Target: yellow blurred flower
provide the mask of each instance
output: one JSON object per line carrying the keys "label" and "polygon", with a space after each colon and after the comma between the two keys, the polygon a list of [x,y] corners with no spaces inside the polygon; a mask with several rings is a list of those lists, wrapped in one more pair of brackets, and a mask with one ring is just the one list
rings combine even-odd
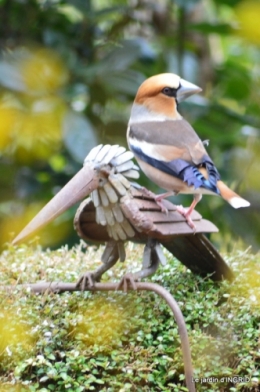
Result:
{"label": "yellow blurred flower", "polygon": [[17,207],[14,211],[13,216],[6,215],[1,222],[0,229],[0,240],[1,244],[8,242],[14,238],[16,234],[18,234],[25,226],[36,214],[40,210],[43,205],[40,203],[33,203],[21,212]]}
{"label": "yellow blurred flower", "polygon": [[18,318],[16,314],[10,314],[10,311],[7,312],[1,311],[0,320],[0,355],[6,354],[12,356],[13,352],[18,345],[23,347],[24,349],[29,351],[32,349],[34,341],[31,331],[25,323],[22,323],[22,319]]}
{"label": "yellow blurred flower", "polygon": [[238,34],[250,42],[259,46],[260,42],[260,25],[259,21],[260,9],[260,2],[255,0],[249,1],[251,0],[245,0],[236,6],[235,11],[236,16],[239,23],[239,27]]}
{"label": "yellow blurred flower", "polygon": [[23,80],[28,90],[35,93],[42,94],[56,90],[66,83],[68,79],[68,74],[67,70],[64,66],[61,59],[52,51],[48,49],[43,48],[32,52],[32,55],[25,59],[21,64],[20,68]]}
{"label": "yellow blurred flower", "polygon": [[[44,204],[35,202],[30,204],[29,206],[24,207],[22,211],[15,210],[12,216],[8,215],[1,220],[0,227],[0,246],[14,239],[14,238],[32,219],[39,212]],[[68,234],[70,230],[71,226],[71,220],[65,219],[61,217],[51,224],[50,223],[47,227],[31,236],[31,239],[39,234],[39,243],[43,246],[50,246],[55,245],[61,242]]]}
{"label": "yellow blurred flower", "polygon": [[88,306],[81,308],[75,312],[75,316],[71,333],[74,339],[83,341],[85,345],[91,346],[95,344],[104,345],[108,347],[118,343],[122,338],[126,331],[126,325],[129,320],[129,315],[126,309],[120,305],[120,299],[115,302],[108,299],[105,302],[103,297],[96,297],[88,301]]}
{"label": "yellow blurred flower", "polygon": [[12,131],[17,123],[17,122],[19,115],[19,111],[13,108],[3,107],[0,106],[0,151],[6,148],[9,143],[10,143],[11,139],[11,135]]}
{"label": "yellow blurred flower", "polygon": [[61,99],[52,97],[48,97],[33,101],[31,107],[28,111],[24,111],[21,117],[19,126],[17,127],[13,141],[15,155],[18,161],[24,164],[29,163],[37,159],[42,159],[46,160],[55,152],[60,148],[62,137],[62,122],[66,107]]}
{"label": "yellow blurred flower", "polygon": [[10,91],[2,96],[0,100],[0,150],[15,156],[18,162],[24,164],[29,164],[36,160],[47,160],[60,148],[62,140],[62,126],[64,116],[67,110],[67,106],[64,100],[58,95],[57,90],[67,82],[68,78],[68,72],[61,59],[52,51],[48,49],[42,48],[35,50],[25,50],[22,57],[19,51],[13,53],[13,59],[10,63],[15,71],[13,71],[20,83],[18,87],[19,94],[15,93],[15,84]]}
{"label": "yellow blurred flower", "polygon": [[51,96],[47,96],[34,100],[29,97],[23,100],[24,106],[20,105],[19,107],[15,107],[15,99],[9,103],[10,106],[5,107],[3,102],[0,102],[0,151],[9,148],[9,152],[13,154],[20,163],[24,164],[28,164],[35,160],[48,160],[60,147],[62,139],[62,127],[63,117],[67,110],[66,105],[61,98]]}

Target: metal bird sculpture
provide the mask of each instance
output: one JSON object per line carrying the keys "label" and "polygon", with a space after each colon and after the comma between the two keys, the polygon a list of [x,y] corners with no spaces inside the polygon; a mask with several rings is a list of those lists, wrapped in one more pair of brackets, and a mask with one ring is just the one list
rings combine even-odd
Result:
{"label": "metal bird sculpture", "polygon": [[131,181],[139,178],[139,169],[132,160],[133,153],[117,145],[99,145],[91,150],[84,162],[84,166],[52,199],[13,240],[13,244],[18,244],[47,224],[73,205],[90,195],[78,208],[74,221],[74,226],[80,237],[86,240],[100,243],[105,242],[107,243],[101,259],[103,263],[96,271],[87,272],[79,279],[78,283],[81,287],[92,286],[101,279],[102,275],[119,260],[124,262],[125,258],[124,242],[129,240],[146,244],[144,248],[142,270],[130,276],[133,281],[153,274],[157,269],[160,263],[165,265],[165,259],[161,246],[162,245],[166,248],[193,272],[205,276],[209,274],[212,280],[232,279],[233,275],[231,270],[217,251],[203,233],[209,233],[218,231],[215,225],[204,219],[194,210],[191,217],[196,224],[196,232],[187,224],[186,220],[172,203],[167,200],[161,201],[168,213],[163,211],[146,189]]}

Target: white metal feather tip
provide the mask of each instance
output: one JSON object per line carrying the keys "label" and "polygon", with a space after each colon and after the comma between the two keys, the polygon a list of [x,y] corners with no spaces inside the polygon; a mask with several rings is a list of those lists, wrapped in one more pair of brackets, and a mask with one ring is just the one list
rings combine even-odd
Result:
{"label": "white metal feather tip", "polygon": [[131,151],[126,151],[125,147],[117,145],[104,145],[100,144],[92,149],[87,156],[84,161],[84,165],[90,163],[96,164],[100,169],[104,164],[104,166],[109,165],[114,169],[114,173],[121,173],[123,176],[136,179],[139,178],[139,167],[134,164],[132,160],[134,156]]}

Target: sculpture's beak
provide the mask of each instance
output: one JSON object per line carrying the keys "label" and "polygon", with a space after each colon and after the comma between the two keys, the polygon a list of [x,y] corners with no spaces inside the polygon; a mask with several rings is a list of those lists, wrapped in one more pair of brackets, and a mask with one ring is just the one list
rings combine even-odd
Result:
{"label": "sculpture's beak", "polygon": [[83,199],[98,187],[99,178],[95,169],[89,165],[85,165],[57,194],[52,198],[15,238],[12,242],[13,244],[17,244],[28,237],[35,232],[46,225],[72,206]]}

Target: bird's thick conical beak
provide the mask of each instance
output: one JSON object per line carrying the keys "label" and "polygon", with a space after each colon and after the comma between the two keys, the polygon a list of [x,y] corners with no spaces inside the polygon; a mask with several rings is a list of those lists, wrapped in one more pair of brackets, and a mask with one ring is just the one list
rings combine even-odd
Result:
{"label": "bird's thick conical beak", "polygon": [[86,165],[53,197],[28,224],[15,238],[12,243],[17,244],[31,235],[52,221],[73,205],[80,201],[88,195],[95,189],[98,187],[99,179],[97,173],[90,165]]}
{"label": "bird's thick conical beak", "polygon": [[201,92],[202,90],[201,88],[183,79],[180,79],[180,86],[178,90],[177,91],[177,98],[178,102],[180,102],[184,100],[190,96],[197,93]]}

